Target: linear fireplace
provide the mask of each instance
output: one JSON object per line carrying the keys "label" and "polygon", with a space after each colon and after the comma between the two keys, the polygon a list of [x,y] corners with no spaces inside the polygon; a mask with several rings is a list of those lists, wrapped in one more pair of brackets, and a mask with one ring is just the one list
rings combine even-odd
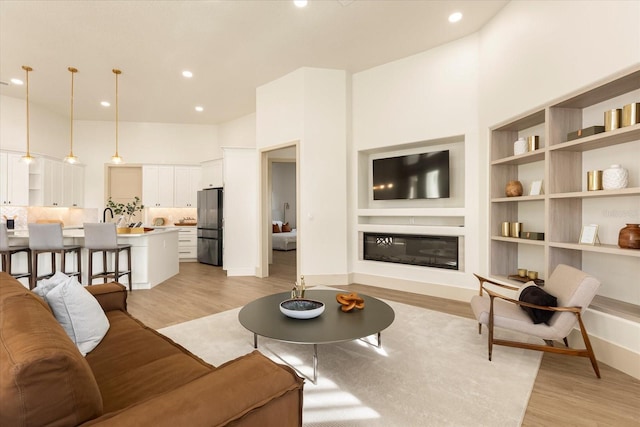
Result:
{"label": "linear fireplace", "polygon": [[457,270],[459,269],[459,251],[458,236],[413,235],[381,233],[364,233],[364,259],[378,261]]}

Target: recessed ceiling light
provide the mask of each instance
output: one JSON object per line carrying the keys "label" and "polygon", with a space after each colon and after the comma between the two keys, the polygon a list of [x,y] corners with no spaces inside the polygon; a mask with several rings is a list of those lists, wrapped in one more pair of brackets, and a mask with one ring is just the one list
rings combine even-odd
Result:
{"label": "recessed ceiling light", "polygon": [[204,109],[202,106],[196,106],[195,109],[197,112],[201,112],[205,110]]}
{"label": "recessed ceiling light", "polygon": [[294,4],[299,8],[303,8],[303,7],[307,6],[308,1],[306,0],[294,0]]}
{"label": "recessed ceiling light", "polygon": [[23,85],[23,81],[19,79],[15,78],[11,78],[13,79],[10,79],[10,82],[15,85]]}
{"label": "recessed ceiling light", "polygon": [[107,101],[101,101],[100,104],[104,107],[109,107],[111,104]]}
{"label": "recessed ceiling light", "polygon": [[193,73],[191,71],[185,70],[182,72],[182,76],[186,78],[191,78],[193,77]]}
{"label": "recessed ceiling light", "polygon": [[448,22],[454,23],[460,21],[462,18],[462,13],[458,12],[455,12],[450,15],[449,16],[448,20],[450,21]]}

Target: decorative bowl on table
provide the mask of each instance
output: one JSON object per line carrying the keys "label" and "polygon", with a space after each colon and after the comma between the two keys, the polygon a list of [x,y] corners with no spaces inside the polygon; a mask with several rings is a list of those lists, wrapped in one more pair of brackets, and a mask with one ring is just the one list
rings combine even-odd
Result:
{"label": "decorative bowl on table", "polygon": [[317,317],[322,314],[325,308],[325,304],[319,301],[298,298],[286,300],[280,303],[280,311],[288,317],[299,319],[309,319]]}

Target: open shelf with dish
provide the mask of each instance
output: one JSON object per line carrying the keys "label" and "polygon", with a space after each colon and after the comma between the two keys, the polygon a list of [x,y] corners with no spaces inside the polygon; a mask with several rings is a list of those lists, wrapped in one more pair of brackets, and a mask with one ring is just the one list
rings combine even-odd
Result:
{"label": "open shelf with dish", "polygon": [[[637,293],[628,289],[628,284],[640,273],[637,260],[640,256],[640,249],[618,248],[618,231],[628,223],[640,222],[640,165],[636,159],[640,158],[640,124],[635,121],[613,130],[596,129],[599,133],[574,139],[569,135],[579,130],[604,124],[605,111],[640,102],[640,67],[625,72],[495,126],[491,130],[489,165],[490,171],[490,276],[507,278],[529,262],[535,265],[541,263],[541,278],[553,271],[558,264],[567,264],[594,274],[603,282],[599,297],[601,301],[615,302],[605,304],[609,314],[616,312],[616,306],[625,306],[627,311],[640,310],[640,300]],[[586,175],[588,171],[605,169],[613,164],[621,164],[628,172],[628,184],[622,188],[588,191]],[[532,223],[545,233],[544,240],[529,240],[501,235],[501,224],[506,221],[523,222],[523,229],[531,229],[527,223]],[[514,143],[518,138],[536,134],[540,136],[539,145],[536,150],[518,154],[514,153]],[[592,245],[579,243],[583,225],[600,224],[598,234],[600,242]],[[505,194],[505,187],[510,180],[520,180],[525,188],[521,196],[509,197]],[[542,193],[529,194],[526,180],[543,179]],[[619,267],[615,274],[607,274],[606,265],[613,262]]]}

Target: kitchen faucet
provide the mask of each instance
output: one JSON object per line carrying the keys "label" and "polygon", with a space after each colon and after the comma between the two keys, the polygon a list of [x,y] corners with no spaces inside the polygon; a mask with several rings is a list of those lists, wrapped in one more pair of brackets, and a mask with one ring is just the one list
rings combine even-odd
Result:
{"label": "kitchen faucet", "polygon": [[109,211],[111,215],[111,217],[112,221],[114,217],[113,210],[110,208],[108,207],[104,209],[103,214],[103,223],[106,223],[106,215],[107,211]]}

